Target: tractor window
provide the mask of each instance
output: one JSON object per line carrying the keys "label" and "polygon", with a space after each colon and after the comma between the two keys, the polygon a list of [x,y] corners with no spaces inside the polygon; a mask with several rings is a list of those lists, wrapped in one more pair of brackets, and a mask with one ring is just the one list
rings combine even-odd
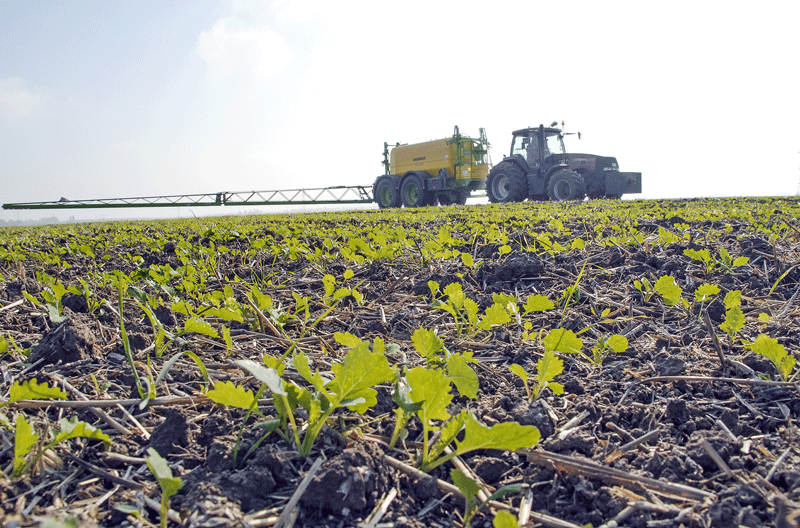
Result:
{"label": "tractor window", "polygon": [[515,136],[513,139],[511,155],[521,155],[527,159],[527,153],[530,147],[532,142],[535,144],[535,139],[527,137],[519,136]]}
{"label": "tractor window", "polygon": [[516,136],[512,144],[512,155],[520,155],[532,166],[538,166],[539,158],[539,145],[537,136],[535,135],[530,137]]}
{"label": "tractor window", "polygon": [[545,156],[556,154],[565,153],[565,149],[562,136],[557,134],[548,135],[546,139],[545,148],[547,152],[545,152]]}

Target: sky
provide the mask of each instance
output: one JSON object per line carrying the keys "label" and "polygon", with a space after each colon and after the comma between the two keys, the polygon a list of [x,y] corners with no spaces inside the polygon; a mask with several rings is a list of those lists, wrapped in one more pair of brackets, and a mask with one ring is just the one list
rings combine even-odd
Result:
{"label": "sky", "polygon": [[[582,134],[567,137],[567,151],[616,156],[622,170],[643,172],[643,193],[631,198],[796,195],[800,181],[800,80],[798,69],[800,3],[793,0],[764,2],[726,1],[481,1],[173,0],[0,0],[0,203],[302,188],[336,185],[370,185],[382,171],[383,142],[411,143],[450,136],[455,125],[470,136],[485,127],[496,163],[508,152],[512,130],[564,120],[567,130]],[[88,218],[183,216],[202,212],[175,208],[159,210],[0,211],[0,220],[17,220],[48,216]],[[203,213],[221,214],[219,208],[203,208]]]}

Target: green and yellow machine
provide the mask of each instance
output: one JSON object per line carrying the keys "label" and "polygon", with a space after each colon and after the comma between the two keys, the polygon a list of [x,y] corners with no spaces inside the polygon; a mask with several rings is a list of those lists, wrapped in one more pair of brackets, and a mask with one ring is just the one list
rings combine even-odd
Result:
{"label": "green and yellow machine", "polygon": [[495,203],[515,202],[527,200],[582,200],[586,198],[619,198],[626,193],[641,193],[641,172],[619,172],[616,158],[582,154],[567,154],[563,143],[564,129],[555,122],[549,127],[527,128],[513,132],[510,154],[493,167],[489,155],[490,146],[484,129],[480,127],[478,139],[461,134],[457,125],[451,137],[412,144],[384,144],[384,174],[377,177],[371,187],[367,185],[263,191],[228,192],[123,198],[72,200],[65,198],[53,201],[3,204],[3,209],[64,209],[87,208],[177,207],[257,205],[378,204],[379,208],[419,207],[439,204],[443,205],[464,204],[473,191],[486,189],[489,201]]}
{"label": "green and yellow machine", "polygon": [[488,153],[490,146],[483,128],[479,129],[480,135],[478,139],[461,134],[457,125],[451,137],[414,144],[397,144],[389,151],[389,143],[384,143],[384,159],[385,173],[377,178],[373,185],[374,200],[380,208],[413,207],[439,204],[443,205],[464,204],[472,191],[484,189],[491,164]]}

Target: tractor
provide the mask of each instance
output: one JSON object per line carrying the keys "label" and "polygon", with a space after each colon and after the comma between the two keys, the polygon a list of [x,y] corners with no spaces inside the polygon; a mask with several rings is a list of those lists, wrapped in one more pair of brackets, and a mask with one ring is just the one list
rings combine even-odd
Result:
{"label": "tractor", "polygon": [[513,131],[510,154],[492,168],[488,174],[486,188],[489,201],[495,203],[520,202],[526,199],[563,201],[582,200],[586,197],[619,199],[625,193],[641,193],[641,173],[619,172],[616,158],[585,154],[567,154],[564,144],[565,131],[555,121],[548,128],[543,125]]}

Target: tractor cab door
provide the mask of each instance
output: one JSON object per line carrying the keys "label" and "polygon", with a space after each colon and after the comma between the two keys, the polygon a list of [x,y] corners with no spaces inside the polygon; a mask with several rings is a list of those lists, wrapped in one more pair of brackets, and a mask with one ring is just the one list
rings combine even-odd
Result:
{"label": "tractor cab door", "polygon": [[540,132],[542,161],[541,167],[544,172],[548,172],[553,165],[561,163],[555,161],[552,156],[556,154],[566,154],[566,151],[563,140],[563,135],[556,129],[544,129],[544,127],[540,127],[539,132]]}
{"label": "tractor cab door", "polygon": [[526,131],[522,133],[514,136],[512,140],[511,156],[519,156],[524,160],[531,171],[538,171],[542,161],[541,150],[541,146],[538,140],[538,135],[534,133],[530,134]]}

